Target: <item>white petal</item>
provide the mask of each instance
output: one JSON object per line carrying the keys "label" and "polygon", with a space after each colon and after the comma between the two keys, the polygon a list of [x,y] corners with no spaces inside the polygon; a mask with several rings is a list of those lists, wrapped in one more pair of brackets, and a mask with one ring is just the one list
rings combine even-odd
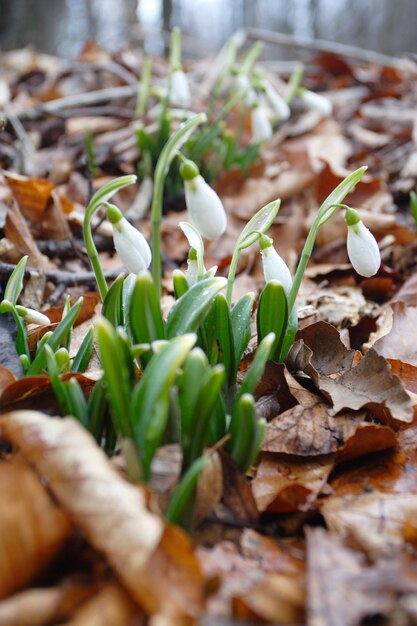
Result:
{"label": "white petal", "polygon": [[289,119],[291,112],[289,106],[277,91],[273,87],[269,82],[266,82],[264,86],[265,86],[265,90],[266,96],[279,122]]}
{"label": "white petal", "polygon": [[51,324],[50,319],[45,315],[40,312],[30,308],[26,308],[27,313],[24,318],[26,322],[39,325],[47,325]]}
{"label": "white petal", "polygon": [[267,111],[264,107],[259,106],[252,109],[251,114],[252,136],[255,141],[263,141],[268,139],[272,137],[273,133],[272,127],[269,119]]}
{"label": "white petal", "polygon": [[136,274],[148,268],[152,260],[152,256],[150,248],[146,240],[141,233],[124,218],[113,227],[113,235],[115,248],[118,255],[121,260],[130,273]]}
{"label": "white petal", "polygon": [[348,254],[351,264],[357,273],[365,277],[369,277],[375,275],[380,267],[381,260],[378,245],[374,237],[367,227],[361,222],[352,226],[348,226],[347,247]]}
{"label": "white petal", "polygon": [[293,283],[292,277],[288,267],[282,258],[277,252],[273,246],[269,246],[262,250],[262,261],[265,280],[267,282],[271,280],[278,280],[282,285],[286,294],[288,295]]}
{"label": "white petal", "polygon": [[179,107],[188,108],[190,105],[191,100],[189,87],[187,79],[185,73],[181,70],[177,70],[172,73],[171,80],[170,103],[171,105]]}
{"label": "white petal", "polygon": [[196,227],[204,238],[211,240],[219,238],[226,230],[227,220],[224,208],[220,198],[217,194],[204,180],[199,174],[194,179],[184,182],[185,188],[185,196],[187,208],[192,222]]}
{"label": "white petal", "polygon": [[324,117],[331,115],[333,108],[331,101],[326,97],[320,94],[307,90],[303,90],[301,94],[301,98],[305,105],[310,109],[312,109],[318,112]]}
{"label": "white petal", "polygon": [[249,107],[255,104],[257,100],[257,96],[255,90],[250,87],[250,82],[248,78],[245,74],[238,74],[236,77],[236,85],[239,91],[245,92],[243,98],[245,105]]}

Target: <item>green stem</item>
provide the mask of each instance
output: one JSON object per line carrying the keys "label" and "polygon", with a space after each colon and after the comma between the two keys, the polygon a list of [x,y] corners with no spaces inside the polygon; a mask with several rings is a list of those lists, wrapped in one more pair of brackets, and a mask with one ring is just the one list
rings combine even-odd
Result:
{"label": "green stem", "polygon": [[252,71],[256,62],[261,54],[264,47],[264,43],[257,41],[250,49],[242,62],[240,70],[243,74],[249,75]]}
{"label": "green stem", "polygon": [[141,118],[145,113],[151,89],[152,67],[153,63],[152,58],[146,57],[143,63],[141,75],[141,81],[139,86],[139,90],[137,98],[136,109],[136,114]]}
{"label": "green stem", "polygon": [[181,58],[182,60],[182,51],[181,32],[179,28],[174,28],[171,35],[170,58],[169,66],[170,74],[176,70],[181,69],[182,65]]}
{"label": "green stem", "polygon": [[318,213],[305,242],[299,263],[297,268],[292,287],[288,295],[288,317],[289,317],[293,307],[302,281],[306,267],[311,256],[320,223],[319,215]]}
{"label": "green stem", "polygon": [[136,176],[132,175],[128,175],[116,179],[104,186],[95,193],[88,206],[85,213],[83,227],[83,236],[87,253],[89,257],[96,279],[99,292],[103,301],[108,290],[105,277],[100,263],[98,253],[93,238],[91,226],[91,221],[93,216],[102,205],[105,202],[116,192],[125,187],[136,182]]}
{"label": "green stem", "polygon": [[226,297],[227,303],[230,309],[232,302],[232,295],[235,276],[240,256],[241,252],[241,247],[235,247],[233,253],[228,275],[227,282],[227,288]]}
{"label": "green stem", "polygon": [[160,231],[162,216],[163,196],[165,179],[169,171],[170,165],[180,149],[188,139],[197,126],[205,122],[207,118],[204,113],[200,113],[181,125],[165,145],[161,152],[155,169],[154,188],[154,192],[151,209],[152,235],[152,272],[155,288],[159,297],[161,294],[161,259],[160,255],[161,251]]}
{"label": "green stem", "polygon": [[292,74],[288,83],[285,95],[285,102],[290,105],[295,96],[297,91],[300,86],[303,79],[304,73],[304,66],[300,64],[296,66]]}

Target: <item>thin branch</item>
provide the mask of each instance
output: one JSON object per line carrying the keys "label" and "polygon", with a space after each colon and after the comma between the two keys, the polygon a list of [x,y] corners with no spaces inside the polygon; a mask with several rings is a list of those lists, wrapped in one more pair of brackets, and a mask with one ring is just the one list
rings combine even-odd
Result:
{"label": "thin branch", "polygon": [[[25,278],[31,278],[31,272],[35,272],[36,274],[45,276],[46,280],[52,282],[57,285],[64,284],[67,286],[82,285],[89,285],[94,283],[96,279],[94,272],[77,272],[63,271],[55,269],[50,270],[45,270],[37,268],[27,268],[25,272]],[[13,264],[4,263],[0,262],[0,280],[7,280],[10,276],[16,266]],[[122,273],[122,269],[118,269],[103,273],[106,279],[112,280]]]}
{"label": "thin branch", "polygon": [[380,53],[370,50],[337,42],[319,39],[314,39],[278,32],[272,32],[264,29],[252,28],[243,29],[248,39],[261,40],[265,42],[288,47],[303,48],[324,52],[337,54],[360,61],[371,63],[377,63],[386,66],[402,70],[406,70],[417,72],[417,70],[409,60]]}

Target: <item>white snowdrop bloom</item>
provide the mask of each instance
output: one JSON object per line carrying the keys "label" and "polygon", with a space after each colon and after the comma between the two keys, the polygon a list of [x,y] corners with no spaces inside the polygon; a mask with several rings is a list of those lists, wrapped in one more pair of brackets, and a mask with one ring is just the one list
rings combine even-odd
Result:
{"label": "white snowdrop bloom", "polygon": [[36,310],[26,307],[17,304],[16,308],[19,315],[25,319],[26,323],[30,324],[43,325],[47,325],[51,324],[50,319],[44,314]]}
{"label": "white snowdrop bloom", "polygon": [[292,287],[293,281],[289,268],[273,246],[273,240],[265,235],[264,234],[260,239],[259,244],[261,249],[263,270],[265,281],[277,280],[282,284],[285,294],[288,295]]}
{"label": "white snowdrop bloom", "polygon": [[124,218],[119,210],[113,205],[109,205],[106,212],[109,220],[112,224],[113,230],[113,237],[115,249],[121,261],[130,273],[137,274],[148,268],[151,263],[152,257],[151,249],[143,235],[131,224]]}
{"label": "white snowdrop bloom", "polygon": [[297,93],[306,107],[319,113],[324,117],[327,117],[331,115],[333,108],[331,101],[326,97],[320,94],[310,91],[303,88]]}
{"label": "white snowdrop bloom", "polygon": [[353,209],[346,210],[345,218],[348,228],[347,245],[347,249],[350,262],[357,273],[365,277],[370,277],[376,274],[381,264],[381,259],[378,245],[373,235],[360,219],[359,214]]}
{"label": "white snowdrop bloom", "polygon": [[291,113],[290,108],[283,98],[276,90],[268,81],[264,81],[263,86],[267,100],[273,111],[278,121],[285,121],[289,119]]}
{"label": "white snowdrop bloom", "polygon": [[171,78],[170,93],[169,100],[171,105],[188,109],[190,105],[191,101],[190,91],[188,81],[186,75],[182,69],[177,69],[172,73]]}
{"label": "white snowdrop bloom", "polygon": [[184,181],[186,206],[191,220],[194,225],[203,237],[210,240],[218,239],[225,232],[227,225],[227,217],[221,200],[215,190],[210,187],[199,173],[198,167],[191,161],[187,160],[180,166],[180,173]]}
{"label": "white snowdrop bloom", "polygon": [[252,137],[254,141],[264,141],[269,139],[273,136],[273,131],[271,123],[269,118],[268,111],[264,106],[259,105],[252,108],[251,115]]}
{"label": "white snowdrop bloom", "polygon": [[251,86],[250,80],[246,74],[238,73],[235,79],[236,86],[239,91],[245,92],[243,98],[244,102],[246,106],[250,107],[256,104],[257,100],[257,96],[255,90]]}

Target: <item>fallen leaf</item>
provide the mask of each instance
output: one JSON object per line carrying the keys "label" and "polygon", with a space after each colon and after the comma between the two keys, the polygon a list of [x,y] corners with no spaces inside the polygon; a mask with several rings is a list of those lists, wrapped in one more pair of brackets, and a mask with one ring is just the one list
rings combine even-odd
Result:
{"label": "fallen leaf", "polygon": [[50,490],[61,504],[75,525],[80,528],[89,542],[100,552],[105,555],[109,563],[132,596],[149,613],[163,612],[195,616],[201,610],[203,601],[203,581],[189,541],[183,533],[173,527],[165,526],[163,520],[147,508],[147,496],[144,488],[129,483],[118,475],[92,437],[79,423],[72,418],[52,419],[34,411],[14,411],[1,418],[1,430],[4,436],[20,449],[23,455],[49,485]]}
{"label": "fallen leaf", "polygon": [[5,598],[22,588],[40,572],[45,570],[52,560],[59,552],[71,534],[72,530],[66,514],[55,504],[34,472],[22,462],[14,461],[0,461],[0,498],[3,504],[0,508],[0,578],[0,598]]}
{"label": "fallen leaf", "polygon": [[223,500],[225,505],[240,522],[247,522],[254,523],[258,521],[259,516],[257,507],[251,491],[250,485],[233,460],[224,452],[220,448],[219,452],[222,464],[223,480]]}
{"label": "fallen leaf", "polygon": [[342,446],[337,449],[336,462],[344,462],[370,453],[377,452],[393,447],[397,445],[397,437],[395,432],[388,427],[372,423],[363,423],[357,428],[354,434],[349,437]]}
{"label": "fallen leaf", "polygon": [[417,306],[409,306],[404,302],[393,302],[390,306],[393,312],[392,326],[389,332],[374,343],[373,347],[376,352],[386,358],[396,359],[417,367],[417,347],[414,342],[409,340],[415,332],[417,321]]}
{"label": "fallen leaf", "polygon": [[320,381],[320,389],[333,403],[331,414],[335,415],[343,409],[349,409],[358,410],[362,408],[368,408],[376,414],[381,421],[392,427],[411,422],[413,415],[412,403],[399,378],[391,373],[389,365],[386,360],[371,348],[357,366],[335,379],[322,377]]}
{"label": "fallen leaf", "polygon": [[96,596],[86,602],[76,614],[74,618],[69,621],[66,626],[132,626],[132,624],[139,626],[145,623],[144,616],[138,607],[121,587],[114,584],[105,586]]}
{"label": "fallen leaf", "polygon": [[334,466],[334,455],[329,455],[308,459],[298,458],[282,455],[263,454],[256,471],[256,475],[251,484],[254,497],[259,511],[264,512],[286,513],[311,509],[318,496],[326,484],[328,478]]}
{"label": "fallen leaf", "polygon": [[35,178],[30,178],[4,171],[4,175],[23,213],[30,216],[33,211],[43,213],[45,210],[51,198],[51,191],[55,188],[54,184],[45,179]]}

